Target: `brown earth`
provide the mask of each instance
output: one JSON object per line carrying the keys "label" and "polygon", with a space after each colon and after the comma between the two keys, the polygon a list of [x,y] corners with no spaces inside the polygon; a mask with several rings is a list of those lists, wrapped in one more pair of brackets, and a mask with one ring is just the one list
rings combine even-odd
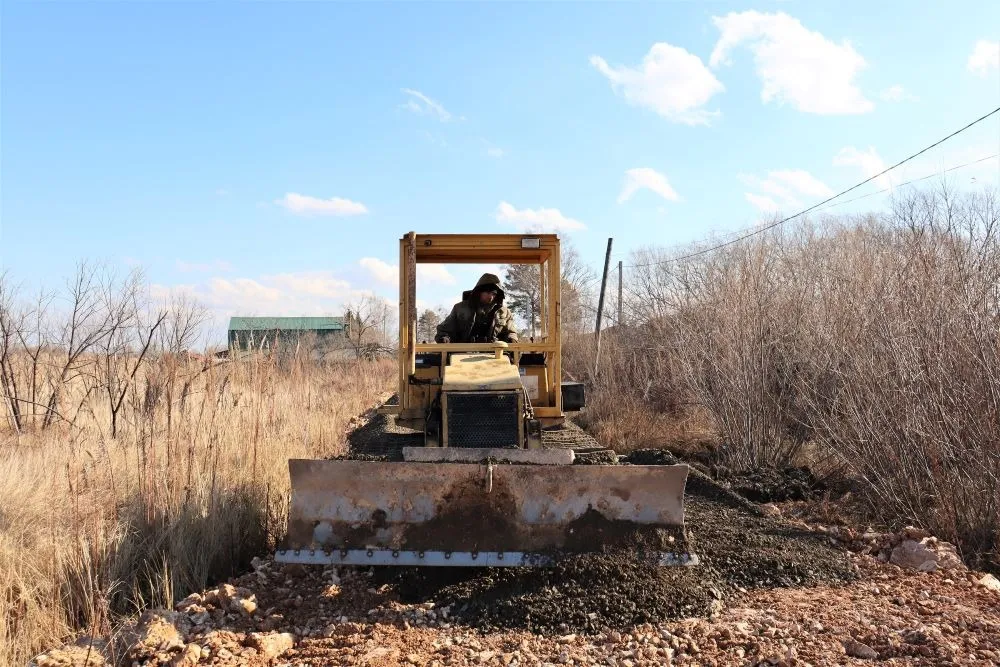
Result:
{"label": "brown earth", "polygon": [[[461,665],[534,665],[557,664],[596,665],[843,665],[847,664],[994,665],[1000,661],[1000,594],[977,582],[981,576],[959,570],[925,573],[906,571],[865,554],[851,556],[862,577],[852,584],[739,591],[709,617],[689,618],[587,634],[540,635],[516,629],[482,632],[456,621],[447,605],[401,603],[393,586],[373,584],[369,573],[353,569],[308,569],[259,560],[254,573],[234,581],[231,589],[213,590],[180,603],[180,612],[147,615],[149,643],[129,653],[128,663],[174,665]],[[84,664],[83,656],[89,649],[92,664],[102,664],[107,647],[101,645],[59,649],[36,659],[38,666]],[[253,595],[257,606],[245,603]]]}

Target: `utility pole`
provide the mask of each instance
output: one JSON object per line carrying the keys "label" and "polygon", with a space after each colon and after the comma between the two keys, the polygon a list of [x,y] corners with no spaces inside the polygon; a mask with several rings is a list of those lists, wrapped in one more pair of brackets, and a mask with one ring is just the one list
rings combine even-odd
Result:
{"label": "utility pole", "polygon": [[606,286],[608,275],[613,238],[609,238],[608,241],[602,279],[597,313],[595,335],[595,352],[594,373],[596,374],[599,363],[601,344],[601,328]]}
{"label": "utility pole", "polygon": [[624,324],[623,315],[623,262],[619,260],[618,265],[618,305],[617,324],[620,328]]}

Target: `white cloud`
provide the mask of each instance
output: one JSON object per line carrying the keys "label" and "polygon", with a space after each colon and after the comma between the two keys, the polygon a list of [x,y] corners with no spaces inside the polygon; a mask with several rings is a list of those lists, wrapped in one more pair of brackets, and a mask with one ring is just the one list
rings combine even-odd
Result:
{"label": "white cloud", "polygon": [[418,281],[446,285],[456,284],[456,278],[451,274],[446,266],[441,264],[419,264],[417,267],[417,277]]}
{"label": "white cloud", "polygon": [[359,264],[375,278],[379,282],[387,284],[394,284],[398,282],[398,265],[391,265],[376,258],[370,257],[364,257],[359,260]]}
{"label": "white cloud", "polygon": [[811,201],[827,198],[835,193],[831,188],[808,172],[800,169],[769,171],[764,179],[751,175],[739,175],[744,184],[758,192],[746,192],[745,197],[749,202],[762,211],[774,211],[783,208],[787,209],[804,207],[803,199]]}
{"label": "white cloud", "polygon": [[176,295],[183,295],[204,305],[210,312],[215,333],[213,342],[219,342],[229,317],[238,315],[255,316],[341,316],[345,305],[372,292],[357,287],[328,271],[307,271],[275,274],[256,277],[225,278],[216,276],[194,283],[169,285],[155,284],[150,286],[150,295],[156,300],[165,300]]}
{"label": "white cloud", "polygon": [[[402,107],[417,114],[434,116],[442,122],[449,122],[456,118],[440,103],[421,92],[413,89],[404,88],[400,90],[410,98],[407,101]],[[460,117],[458,120],[465,119]]]}
{"label": "white cloud", "polygon": [[497,158],[501,158],[505,156],[506,152],[504,149],[492,146],[487,148],[486,152],[489,157]]}
{"label": "white cloud", "polygon": [[896,84],[880,91],[879,96],[881,100],[888,102],[918,101],[920,99],[907,91],[901,84]]}
{"label": "white cloud", "polygon": [[338,197],[333,197],[329,199],[322,199],[296,193],[286,193],[282,199],[276,200],[274,203],[298,215],[350,216],[369,213],[367,207],[361,203]]}
{"label": "white cloud", "polygon": [[175,263],[176,270],[183,273],[191,273],[198,272],[202,273],[211,272],[228,272],[232,270],[232,265],[228,262],[224,260],[214,260],[207,262],[190,262],[178,259]]}
{"label": "white cloud", "polygon": [[[869,147],[865,152],[853,146],[847,146],[840,150],[833,160],[834,166],[844,166],[855,167],[861,171],[865,178],[869,178],[881,172],[886,168],[886,164],[873,147]],[[887,173],[874,181],[883,188],[891,187],[892,183]]]}
{"label": "white cloud", "polygon": [[277,274],[263,277],[270,285],[284,293],[298,294],[313,297],[332,299],[347,298],[353,294],[351,285],[348,281],[336,277],[325,271],[314,271]]}
{"label": "white cloud", "polygon": [[799,169],[795,170],[784,170],[772,171],[768,173],[768,180],[785,184],[797,192],[809,197],[828,197],[834,194],[831,188],[805,170]]}
{"label": "white cloud", "polygon": [[622,203],[631,199],[634,194],[641,189],[648,189],[666,200],[675,202],[680,200],[678,195],[669,182],[666,176],[650,168],[634,168],[626,171],[624,184],[617,201]]}
{"label": "white cloud", "polygon": [[[388,263],[374,257],[366,257],[359,260],[359,264],[380,283],[388,285],[397,285],[399,280],[399,270],[398,265]],[[452,285],[456,283],[456,278],[451,274],[446,266],[441,264],[417,264],[417,279],[419,283],[428,284]]]}
{"label": "white cloud", "polygon": [[796,19],[784,13],[767,14],[754,11],[732,12],[723,17],[713,17],[713,22],[721,34],[710,58],[712,68],[730,64],[732,50],[744,45],[753,53],[756,72],[763,84],[761,98],[763,102],[789,103],[800,112],[822,114],[852,114],[870,112],[874,107],[855,84],[855,78],[866,65],[864,58],[846,40],[838,44],[818,32],[808,30]]}
{"label": "white cloud", "polygon": [[746,192],[745,195],[746,199],[753,205],[760,210],[766,212],[773,212],[778,210],[779,206],[774,200],[769,197]]}
{"label": "white cloud", "polygon": [[217,277],[208,280],[207,287],[197,297],[212,306],[231,306],[235,309],[249,308],[254,309],[270,309],[279,304],[283,293],[276,288],[266,286],[255,280],[248,278],[238,278],[230,280]]}
{"label": "white cloud", "polygon": [[661,42],[653,44],[640,66],[636,68],[626,66],[612,67],[600,56],[592,55],[589,62],[609,80],[615,92],[622,95],[629,104],[650,109],[670,121],[690,125],[707,125],[720,112],[704,110],[704,106],[715,94],[723,91],[724,87],[705,65],[700,58],[680,47]]}
{"label": "white cloud", "polygon": [[967,66],[968,70],[978,76],[985,78],[989,75],[990,70],[1000,68],[1000,41],[982,40],[978,40],[975,44],[973,50],[968,59]]}
{"label": "white cloud", "polygon": [[231,192],[229,190],[222,188],[220,188],[215,191],[215,195],[222,197],[228,196]]}
{"label": "white cloud", "polygon": [[495,215],[497,221],[503,224],[510,224],[523,231],[552,232],[559,231],[582,230],[587,228],[582,222],[565,216],[557,209],[551,208],[527,209],[517,209],[510,203],[503,201],[498,206]]}

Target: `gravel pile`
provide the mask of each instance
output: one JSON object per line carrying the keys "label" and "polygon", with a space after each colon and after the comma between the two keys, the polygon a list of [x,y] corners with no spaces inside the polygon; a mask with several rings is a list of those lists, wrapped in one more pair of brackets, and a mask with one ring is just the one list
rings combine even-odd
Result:
{"label": "gravel pile", "polygon": [[350,568],[297,568],[256,560],[254,572],[215,589],[188,597],[172,611],[156,610],[146,613],[137,625],[117,633],[114,642],[87,638],[36,657],[38,667],[128,664],[194,667],[198,665],[344,665],[445,667],[471,665],[518,667],[543,664],[636,667],[647,665],[779,665],[792,666],[861,664],[870,659],[910,665],[1000,665],[1000,590],[980,573],[954,571],[925,573],[884,564],[869,555],[857,555],[861,579],[848,585],[756,590],[738,594],[709,617],[688,618],[591,633],[535,634],[517,628],[482,632],[457,622],[448,605],[402,602],[391,586],[379,585],[365,572]]}
{"label": "gravel pile", "polygon": [[[834,546],[825,536],[791,526],[767,515],[755,504],[695,469],[691,471],[686,492],[686,534],[677,547],[698,554],[702,564],[694,567],[653,568],[634,553],[623,551],[571,556],[552,569],[497,570],[421,568],[385,568],[378,573],[379,583],[391,586],[408,602],[447,604],[452,611],[452,620],[481,630],[522,629],[544,634],[590,633],[691,616],[708,616],[728,596],[752,588],[797,586],[850,581],[856,576],[844,549]],[[374,460],[398,460],[401,447],[412,442],[416,434],[395,424],[391,416],[376,415],[350,435],[351,458]],[[594,440],[571,422],[564,427],[544,432],[550,444],[582,447],[581,464],[670,465],[680,462],[673,454],[663,449],[638,450],[619,458],[597,446]]]}

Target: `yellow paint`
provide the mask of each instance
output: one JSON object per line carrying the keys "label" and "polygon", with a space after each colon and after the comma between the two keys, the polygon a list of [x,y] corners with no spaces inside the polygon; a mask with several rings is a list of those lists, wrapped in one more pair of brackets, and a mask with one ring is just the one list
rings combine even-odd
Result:
{"label": "yellow paint", "polygon": [[499,359],[487,354],[454,354],[444,372],[443,391],[510,390],[519,389],[521,385],[518,371],[506,357]]}

